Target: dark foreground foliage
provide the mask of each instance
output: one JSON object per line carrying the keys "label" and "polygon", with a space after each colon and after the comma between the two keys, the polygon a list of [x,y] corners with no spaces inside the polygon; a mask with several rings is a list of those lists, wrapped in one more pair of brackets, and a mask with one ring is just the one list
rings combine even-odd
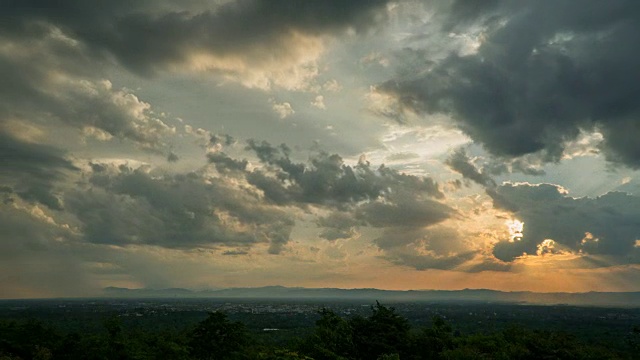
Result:
{"label": "dark foreground foliage", "polygon": [[102,333],[64,333],[39,321],[0,321],[0,360],[35,359],[105,359],[207,359],[234,360],[239,359],[280,360],[312,359],[319,360],[354,359],[372,360],[413,359],[609,359],[640,359],[640,326],[632,330],[624,350],[584,342],[565,332],[535,330],[514,326],[495,332],[463,335],[456,331],[442,318],[434,317],[430,326],[419,328],[412,327],[407,319],[397,314],[394,308],[386,307],[378,303],[372,307],[370,315],[345,318],[328,309],[321,309],[319,319],[310,335],[294,339],[286,346],[265,343],[257,340],[247,330],[243,323],[229,320],[223,312],[213,312],[204,320],[192,327],[182,330],[157,330],[126,329],[118,316],[104,320]]}

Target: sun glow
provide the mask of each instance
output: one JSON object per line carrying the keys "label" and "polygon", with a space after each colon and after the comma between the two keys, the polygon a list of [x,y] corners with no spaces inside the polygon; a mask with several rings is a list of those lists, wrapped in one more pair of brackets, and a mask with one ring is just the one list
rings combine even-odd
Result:
{"label": "sun glow", "polygon": [[504,224],[506,224],[510,235],[509,242],[513,242],[522,240],[523,234],[524,224],[525,223],[521,221],[516,219],[511,219],[513,220],[509,220]]}
{"label": "sun glow", "polygon": [[540,243],[537,247],[536,255],[541,256],[548,253],[554,253],[555,247],[555,241],[551,239],[546,239],[541,243]]}

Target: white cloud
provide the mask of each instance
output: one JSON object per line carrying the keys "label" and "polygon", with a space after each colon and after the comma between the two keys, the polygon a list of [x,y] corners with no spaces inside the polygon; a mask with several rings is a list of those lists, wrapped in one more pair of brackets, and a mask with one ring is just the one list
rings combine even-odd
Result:
{"label": "white cloud", "polygon": [[340,92],[343,88],[341,84],[335,79],[333,79],[326,81],[322,86],[324,90],[331,92]]}
{"label": "white cloud", "polygon": [[280,103],[273,101],[272,108],[275,113],[281,118],[279,119],[284,119],[294,114],[295,112],[290,103],[286,102]]}
{"label": "white cloud", "polygon": [[319,95],[315,97],[315,98],[311,103],[312,106],[317,108],[320,109],[325,110],[326,108],[326,106],[324,102],[324,97],[321,95]]}
{"label": "white cloud", "polygon": [[360,59],[360,63],[364,65],[377,64],[383,67],[387,67],[391,64],[390,63],[389,59],[385,57],[381,54],[378,52],[372,52],[365,56]]}

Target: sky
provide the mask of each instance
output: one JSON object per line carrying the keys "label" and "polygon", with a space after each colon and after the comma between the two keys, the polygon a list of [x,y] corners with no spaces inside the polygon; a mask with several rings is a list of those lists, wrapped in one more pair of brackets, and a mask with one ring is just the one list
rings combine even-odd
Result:
{"label": "sky", "polygon": [[268,286],[405,289],[484,289],[548,292],[640,291],[640,66],[640,2],[633,0],[482,1],[378,0],[139,0],[5,0],[0,8],[0,298],[96,296],[105,287],[207,289]]}

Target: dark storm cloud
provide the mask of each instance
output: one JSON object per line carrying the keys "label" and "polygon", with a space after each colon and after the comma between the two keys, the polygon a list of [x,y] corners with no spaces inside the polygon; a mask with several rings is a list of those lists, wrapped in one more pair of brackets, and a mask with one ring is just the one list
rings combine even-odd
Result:
{"label": "dark storm cloud", "polygon": [[95,53],[114,56],[118,61],[134,71],[143,74],[149,74],[166,67],[185,63],[194,52],[203,52],[223,56],[241,55],[258,48],[275,56],[288,53],[290,45],[286,42],[294,32],[312,36],[338,33],[350,29],[362,32],[385,19],[387,0],[361,0],[345,2],[338,0],[313,0],[294,3],[286,0],[243,0],[227,2],[212,9],[206,9],[204,1],[201,8],[194,6],[179,10],[169,2],[140,1],[133,4],[123,1],[106,1],[88,2],[79,0],[58,2],[41,0],[19,1],[15,0],[3,6],[3,30],[10,33],[23,33],[30,24],[38,22],[49,23],[61,28],[83,43]]}
{"label": "dark storm cloud", "polygon": [[140,169],[132,170],[122,166],[118,168],[112,167],[94,174],[90,181],[94,186],[89,189],[67,193],[65,200],[71,213],[75,214],[81,223],[85,239],[91,243],[125,245],[135,244],[154,245],[171,248],[187,248],[229,246],[248,246],[259,243],[268,243],[270,252],[279,253],[288,241],[294,222],[285,211],[263,204],[249,192],[234,188],[221,179],[208,182],[199,174],[153,176]]}
{"label": "dark storm cloud", "polygon": [[222,255],[228,256],[232,256],[247,255],[248,253],[247,251],[239,250],[229,250],[222,253]]}
{"label": "dark storm cloud", "polygon": [[317,220],[317,225],[323,229],[319,236],[324,239],[331,241],[342,239],[347,239],[353,237],[356,233],[355,229],[359,226],[367,225],[365,223],[356,219],[352,213],[347,212],[336,211],[325,217],[322,217]]}
{"label": "dark storm cloud", "polygon": [[[542,176],[546,174],[545,170],[542,169],[538,166],[533,165],[529,163],[523,158],[519,158],[511,161],[511,172],[518,172],[522,173],[526,175],[537,176]],[[502,173],[495,172],[496,175]]]}
{"label": "dark storm cloud", "polygon": [[236,171],[244,171],[248,164],[247,160],[237,160],[230,157],[226,154],[222,152],[217,152],[213,153],[207,154],[208,162],[213,163],[217,171],[222,174],[231,172]]}
{"label": "dark storm cloud", "polygon": [[384,259],[396,265],[407,266],[419,270],[437,269],[446,270],[454,270],[475,257],[476,252],[470,252],[448,256],[420,255],[414,252],[412,253],[397,252],[383,256]]}
{"label": "dark storm cloud", "polygon": [[0,183],[7,192],[13,192],[24,200],[39,202],[52,209],[61,210],[62,206],[54,190],[55,182],[64,178],[66,174],[78,170],[71,162],[64,157],[64,152],[54,147],[27,142],[14,137],[0,129],[0,163],[2,167],[0,174]]}
{"label": "dark storm cloud", "polygon": [[[359,227],[371,226],[393,234],[387,239],[395,244],[405,241],[412,243],[419,242],[424,229],[457,215],[457,211],[437,200],[445,198],[438,185],[432,178],[404,174],[382,165],[375,169],[367,161],[361,160],[355,166],[346,165],[340,155],[321,152],[312,155],[307,163],[297,163],[290,158],[291,150],[284,144],[276,147],[264,142],[249,141],[247,149],[255,152],[258,158],[268,168],[248,173],[246,177],[249,182],[263,191],[265,197],[272,202],[280,205],[287,204],[303,207],[314,205],[332,211],[329,215],[319,219],[316,224],[323,229],[319,236],[330,241],[353,238],[356,234]],[[396,264],[407,257],[397,253],[396,246],[387,246],[376,241],[376,245],[390,258],[386,259]],[[408,265],[413,267],[417,257],[439,267],[443,267],[450,261],[430,256],[413,255]]]}
{"label": "dark storm cloud", "polygon": [[0,226],[3,230],[2,233],[3,239],[0,243],[0,258],[2,263],[11,259],[16,259],[31,253],[46,253],[55,243],[54,239],[60,236],[67,234],[67,232],[52,224],[41,220],[26,211],[22,211],[13,206],[0,205]]}
{"label": "dark storm cloud", "polygon": [[408,175],[400,173],[383,165],[374,170],[368,162],[362,160],[355,166],[346,165],[340,155],[321,152],[310,157],[309,164],[295,162],[290,158],[291,150],[285,144],[273,146],[266,142],[258,143],[250,139],[247,149],[254,151],[260,161],[268,166],[268,170],[274,174],[273,178],[268,179],[258,170],[247,177],[251,183],[264,191],[267,198],[280,203],[286,199],[302,204],[319,204],[340,206],[353,204],[362,201],[374,201],[380,198],[390,199],[396,194],[413,193],[416,199],[433,198],[439,199],[444,197],[438,185],[432,178]]}
{"label": "dark storm cloud", "polygon": [[[259,189],[268,203],[280,206],[295,206],[306,210],[311,206],[329,211],[329,215],[318,218],[316,223],[322,230],[318,236],[329,241],[352,238],[358,234],[358,227],[372,227],[394,234],[387,239],[397,244],[405,240],[410,243],[419,242],[425,229],[458,215],[457,211],[440,201],[444,196],[437,183],[431,178],[404,174],[382,165],[374,169],[370,163],[362,159],[355,165],[347,165],[339,155],[322,152],[313,153],[305,163],[292,160],[292,150],[285,144],[274,146],[268,143],[249,140],[246,150],[252,151],[264,166],[244,171],[246,181]],[[377,243],[375,244],[386,253],[395,247]],[[238,160],[225,159],[223,162],[238,163]],[[434,260],[434,264],[442,267],[441,262]],[[453,247],[449,245],[447,253],[453,251]]]}
{"label": "dark storm cloud", "polygon": [[[539,167],[540,160],[534,157],[528,156],[512,159],[501,157],[493,157],[489,159],[471,159],[463,146],[462,148],[455,149],[445,161],[445,164],[453,170],[463,176],[463,178],[474,182],[486,188],[489,192],[497,185],[493,177],[494,176],[512,173],[520,173],[532,176],[542,176],[546,172]],[[530,163],[530,160],[534,160],[536,164]]]}
{"label": "dark storm cloud", "polygon": [[541,243],[548,238],[554,240],[558,249],[597,255],[608,255],[616,257],[619,261],[637,263],[640,259],[636,240],[640,238],[640,224],[637,220],[640,216],[640,197],[620,192],[611,192],[596,198],[572,198],[556,185],[544,184],[537,185],[523,184],[504,184],[496,188],[495,193],[489,193],[494,199],[494,206],[512,211],[515,217],[525,223],[522,239],[511,242],[506,240],[495,245],[494,256],[505,261],[510,261],[524,253],[531,255],[536,254]]}
{"label": "dark storm cloud", "polygon": [[473,164],[463,148],[460,148],[453,152],[453,153],[445,162],[451,169],[461,174],[464,178],[475,182],[483,186],[493,187],[496,185],[493,179],[482,172]]}
{"label": "dark storm cloud", "polygon": [[267,201],[276,205],[282,206],[290,204],[294,202],[294,197],[297,196],[297,191],[295,192],[290,188],[285,187],[280,180],[274,177],[266,175],[266,174],[260,171],[255,171],[246,174],[246,179],[249,183],[262,191]]}
{"label": "dark storm cloud", "polygon": [[159,151],[163,146],[162,137],[173,131],[151,112],[150,105],[137,98],[129,89],[114,89],[109,81],[94,78],[101,75],[100,62],[87,57],[85,48],[59,31],[41,24],[35,24],[35,34],[28,33],[17,40],[0,33],[0,76],[5,80],[0,83],[0,124],[11,120],[32,124],[54,126],[64,125],[81,130],[86,135],[106,140],[112,137],[129,140],[144,148]]}
{"label": "dark storm cloud", "polygon": [[[214,69],[233,76],[247,68],[259,69],[263,61],[278,63],[289,61],[295,63],[304,51],[295,36],[335,35],[349,29],[364,31],[385,19],[387,1],[307,1],[293,4],[287,1],[257,1],[241,0],[220,5],[197,1],[180,2],[170,1],[138,1],[134,4],[123,1],[45,1],[37,0],[3,2],[0,18],[0,114],[0,122],[14,117],[20,121],[57,126],[63,124],[81,130],[83,136],[104,140],[116,138],[129,140],[146,149],[163,153],[171,161],[176,159],[166,150],[165,137],[175,131],[155,115],[148,104],[137,98],[130,90],[114,88],[109,81],[101,80],[117,62],[140,74],[151,74],[161,69],[180,70],[209,65],[196,64],[201,57],[214,56]],[[230,142],[232,138],[224,138],[223,142]]]}
{"label": "dark storm cloud", "polygon": [[175,162],[179,161],[179,156],[173,152],[170,152],[167,156],[167,161],[170,162]]}
{"label": "dark storm cloud", "polygon": [[32,297],[34,293],[40,296],[74,296],[87,295],[81,291],[92,288],[69,240],[75,238],[69,230],[43,220],[31,213],[6,205],[0,205],[0,271],[0,288],[3,289],[2,298]]}
{"label": "dark storm cloud", "polygon": [[249,170],[247,160],[239,160],[219,151],[208,154],[208,159],[222,176],[213,178],[194,173],[180,175],[150,174],[143,168],[133,170],[124,165],[118,166],[91,163],[90,188],[67,192],[65,199],[68,209],[79,219],[86,240],[93,243],[123,245],[144,244],[175,248],[187,248],[229,246],[249,247],[259,243],[268,243],[270,253],[280,253],[288,242],[294,223],[291,212],[294,207],[307,211],[312,206],[328,211],[329,215],[318,220],[318,225],[324,229],[320,236],[328,240],[344,239],[355,235],[357,226],[405,229],[428,227],[455,215],[456,211],[438,200],[444,197],[437,183],[430,178],[403,174],[383,166],[373,170],[368,162],[361,161],[355,166],[346,165],[340,156],[321,152],[313,154],[307,162],[297,162],[291,159],[291,149],[285,145],[276,146],[251,140],[246,149],[255,153],[262,166]]}
{"label": "dark storm cloud", "polygon": [[582,130],[589,131],[598,130],[604,135],[603,150],[608,159],[636,168],[640,167],[640,149],[638,120],[640,116],[640,103],[636,100],[640,89],[640,68],[636,65],[640,53],[640,3],[632,0],[617,0],[605,2],[592,0],[578,2],[562,0],[558,1],[495,1],[479,4],[468,1],[457,1],[447,19],[444,31],[464,33],[482,26],[481,44],[477,52],[466,56],[454,53],[435,65],[416,66],[412,73],[418,75],[391,80],[380,86],[379,90],[394,95],[404,107],[420,113],[449,113],[459,128],[496,156],[513,157],[536,153],[546,161],[556,161],[560,159],[567,143],[576,139]]}
{"label": "dark storm cloud", "polygon": [[236,139],[231,136],[227,134],[212,134],[210,137],[210,143],[212,146],[221,145],[230,146],[236,143]]}
{"label": "dark storm cloud", "polygon": [[389,203],[377,202],[373,202],[359,206],[356,212],[356,217],[363,220],[368,224],[375,227],[382,227],[405,226],[410,228],[417,227],[423,227],[435,224],[445,220],[456,214],[454,210],[448,206],[437,201],[426,199],[416,199],[413,194],[407,193],[400,196],[391,197]]}

